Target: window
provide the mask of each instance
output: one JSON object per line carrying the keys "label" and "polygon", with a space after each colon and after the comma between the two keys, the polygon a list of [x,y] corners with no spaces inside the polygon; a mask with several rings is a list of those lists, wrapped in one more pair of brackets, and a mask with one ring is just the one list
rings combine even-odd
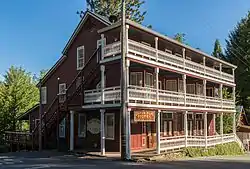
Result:
{"label": "window", "polygon": [[146,71],[145,78],[145,87],[154,87],[154,85],[153,74],[151,73],[147,73]]}
{"label": "window", "polygon": [[208,87],[207,89],[206,87],[206,96],[214,97],[213,96],[213,88],[212,87]]}
{"label": "window", "polygon": [[62,83],[60,84],[59,85],[59,94],[66,94],[66,83]]}
{"label": "window", "polygon": [[78,137],[82,137],[80,138],[85,137],[86,137],[86,115],[84,114],[79,114],[78,121]]}
{"label": "window", "polygon": [[47,102],[47,88],[45,87],[41,87],[41,102],[42,104],[46,104]]}
{"label": "window", "polygon": [[66,83],[62,83],[60,84],[59,85],[59,92],[58,90],[59,96],[59,103],[61,103],[65,102],[66,98],[66,94],[65,96],[66,92]]}
{"label": "window", "polygon": [[142,86],[142,72],[131,72],[130,75],[130,85],[138,86]]}
{"label": "window", "polygon": [[61,138],[65,138],[65,118],[64,118],[59,125],[59,137]]}
{"label": "window", "polygon": [[203,114],[196,114],[196,120],[202,120],[203,118]]}
{"label": "window", "polygon": [[106,113],[105,116],[105,138],[107,139],[114,140],[115,136],[115,115],[112,113]]}
{"label": "window", "polygon": [[162,112],[161,115],[161,131],[163,132],[163,136],[172,136],[173,130],[173,113],[169,112]]}
{"label": "window", "polygon": [[179,78],[178,88],[178,92],[184,92],[184,87],[183,80],[180,80]]}
{"label": "window", "polygon": [[83,68],[84,67],[84,63],[85,51],[84,46],[81,46],[77,48],[77,70],[79,70]]}
{"label": "window", "polygon": [[203,85],[201,84],[197,84],[197,95],[203,95]]}
{"label": "window", "polygon": [[166,80],[166,90],[173,91],[177,91],[177,81],[175,80]]}
{"label": "window", "polygon": [[162,81],[158,81],[158,86],[159,90],[162,90],[163,89],[162,85]]}
{"label": "window", "polygon": [[187,93],[191,94],[195,94],[195,84],[187,84]]}
{"label": "window", "polygon": [[187,115],[187,119],[190,120],[194,119],[193,118],[193,114],[189,113]]}

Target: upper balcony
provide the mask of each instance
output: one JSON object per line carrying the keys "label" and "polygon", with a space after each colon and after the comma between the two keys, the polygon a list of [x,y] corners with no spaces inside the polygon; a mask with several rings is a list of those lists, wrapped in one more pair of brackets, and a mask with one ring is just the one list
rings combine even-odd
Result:
{"label": "upper balcony", "polygon": [[[234,77],[234,71],[236,68],[236,66],[214,57],[209,55],[205,53],[200,50],[192,48],[188,45],[182,44],[172,39],[158,33],[141,25],[135,23],[131,21],[127,21],[128,26],[127,29],[127,50],[128,48],[127,58],[136,62],[142,63],[154,67],[159,67],[163,69],[182,74],[185,74],[190,76],[208,80],[216,83],[220,83],[231,87],[235,86]],[[121,52],[120,35],[120,26],[117,22],[117,26],[113,25],[108,29],[99,30],[100,33],[103,33],[107,43],[103,48],[103,62],[108,61],[116,59],[120,59],[119,58]]]}
{"label": "upper balcony", "polygon": [[[207,66],[202,63],[200,64],[188,59],[177,53],[173,54],[168,51],[162,51],[147,45],[137,42],[133,40],[128,40],[128,58],[132,59],[132,60],[141,62],[152,65],[158,66],[164,69],[179,73],[187,74],[194,77],[203,78],[215,82],[220,83],[231,86],[234,86],[234,76],[231,74]],[[103,50],[104,59],[110,58],[120,54],[121,50],[121,44],[119,41],[106,45]]]}

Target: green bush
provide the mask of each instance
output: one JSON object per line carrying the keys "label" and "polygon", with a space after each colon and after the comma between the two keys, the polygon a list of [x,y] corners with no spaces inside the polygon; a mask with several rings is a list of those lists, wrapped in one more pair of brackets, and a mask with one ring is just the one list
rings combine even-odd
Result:
{"label": "green bush", "polygon": [[239,143],[234,142],[232,143],[221,144],[214,146],[216,147],[211,147],[207,149],[201,148],[191,148],[193,147],[186,148],[184,152],[186,156],[191,157],[197,157],[208,156],[225,155],[239,155],[244,154],[243,150],[242,150],[238,144]]}

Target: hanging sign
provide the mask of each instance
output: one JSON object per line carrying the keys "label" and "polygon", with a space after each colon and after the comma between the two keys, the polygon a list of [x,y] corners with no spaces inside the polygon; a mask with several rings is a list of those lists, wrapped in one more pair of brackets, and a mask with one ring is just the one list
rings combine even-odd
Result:
{"label": "hanging sign", "polygon": [[95,118],[92,119],[87,122],[87,129],[90,133],[95,134],[101,133],[100,132],[100,120]]}
{"label": "hanging sign", "polygon": [[155,122],[155,111],[147,110],[137,110],[139,111],[134,111],[134,121],[137,122]]}

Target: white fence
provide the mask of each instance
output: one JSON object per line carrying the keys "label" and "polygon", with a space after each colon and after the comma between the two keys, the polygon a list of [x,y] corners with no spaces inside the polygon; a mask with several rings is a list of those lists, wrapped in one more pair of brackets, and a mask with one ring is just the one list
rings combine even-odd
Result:
{"label": "white fence", "polygon": [[187,136],[187,141],[185,137],[185,136],[166,137],[162,137],[160,140],[160,149],[161,151],[165,151],[175,149],[187,147],[205,147],[214,146],[218,144],[220,144],[232,142],[236,141],[235,136],[234,134],[228,134],[221,136],[222,135],[207,136],[207,142],[205,136]]}

